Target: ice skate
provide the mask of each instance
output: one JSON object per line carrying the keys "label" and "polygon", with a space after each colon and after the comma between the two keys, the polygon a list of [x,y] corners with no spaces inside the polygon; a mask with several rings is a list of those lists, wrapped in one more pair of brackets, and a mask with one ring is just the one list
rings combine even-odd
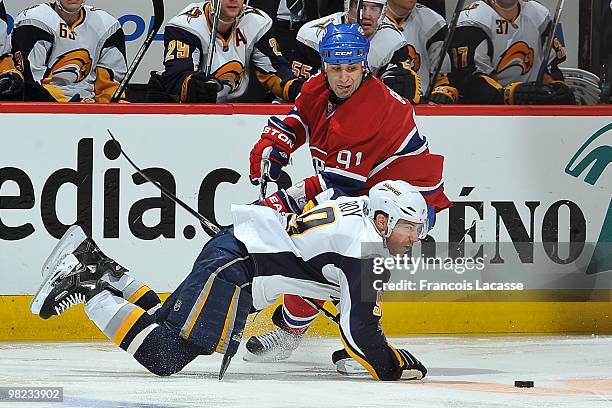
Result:
{"label": "ice skate", "polygon": [[280,361],[289,358],[294,350],[299,346],[304,335],[290,333],[280,328],[273,331],[259,336],[252,336],[246,343],[247,354],[242,358],[246,361]]}
{"label": "ice skate", "polygon": [[80,226],[71,226],[57,244],[43,266],[42,272],[44,279],[38,291],[34,296],[30,305],[31,312],[38,315],[44,319],[60,314],[75,304],[84,303],[101,290],[110,286],[107,282],[99,281],[103,276],[109,274],[116,277],[123,275],[127,270],[110,258],[106,257],[91,238],[88,238]]}

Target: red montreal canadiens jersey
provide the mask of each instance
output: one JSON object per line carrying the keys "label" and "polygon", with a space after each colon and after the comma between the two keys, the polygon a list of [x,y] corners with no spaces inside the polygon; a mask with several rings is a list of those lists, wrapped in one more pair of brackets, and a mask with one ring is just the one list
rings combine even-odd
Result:
{"label": "red montreal canadiens jersey", "polygon": [[283,121],[294,130],[297,143],[296,148],[305,143],[309,145],[315,169],[318,175],[315,179],[318,188],[307,190],[308,199],[328,188],[337,188],[349,195],[366,194],[370,187],[383,180],[390,179],[405,180],[421,190],[428,204],[439,211],[452,205],[444,193],[442,180],[443,156],[429,153],[427,139],[417,129],[413,108],[409,102],[391,90],[375,77],[368,77],[351,97],[337,104],[330,100],[330,90],[324,75],[320,73],[310,78],[304,85],[293,109]]}

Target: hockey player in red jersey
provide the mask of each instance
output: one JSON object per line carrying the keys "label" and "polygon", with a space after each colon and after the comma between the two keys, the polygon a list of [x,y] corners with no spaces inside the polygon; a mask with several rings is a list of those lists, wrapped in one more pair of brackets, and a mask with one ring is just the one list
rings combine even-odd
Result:
{"label": "hockey player in red jersey", "polygon": [[[425,198],[429,208],[430,227],[434,224],[435,213],[452,205],[444,193],[442,179],[443,157],[429,152],[426,137],[418,132],[412,105],[370,74],[366,63],[369,47],[368,41],[359,25],[330,24],[318,47],[324,68],[322,72],[310,78],[304,85],[294,107],[283,121],[272,116],[250,154],[250,179],[256,184],[264,177],[270,180],[278,179],[282,166],[288,164],[290,155],[299,147],[308,142],[316,174],[285,190],[281,189],[263,200],[265,204],[282,212],[300,213],[308,201],[324,189],[335,188],[350,196],[366,193],[371,186],[384,179],[402,179],[417,187]],[[275,331],[249,339],[247,359],[284,359],[297,347],[310,324],[318,314],[318,309],[305,299],[285,294],[282,307],[275,311],[273,321],[279,327]],[[267,174],[262,174],[262,169],[268,169]]]}

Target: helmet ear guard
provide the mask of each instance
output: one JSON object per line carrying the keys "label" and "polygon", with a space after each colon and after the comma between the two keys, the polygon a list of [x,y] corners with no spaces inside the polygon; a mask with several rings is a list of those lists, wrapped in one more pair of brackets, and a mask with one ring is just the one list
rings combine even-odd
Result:
{"label": "helmet ear guard", "polygon": [[426,203],[420,192],[414,187],[405,181],[399,180],[387,180],[377,184],[370,189],[369,195],[368,215],[374,223],[377,212],[383,212],[388,218],[386,231],[380,233],[385,239],[390,236],[399,220],[404,220],[421,225],[419,228],[419,239],[425,238],[429,229],[428,212]]}

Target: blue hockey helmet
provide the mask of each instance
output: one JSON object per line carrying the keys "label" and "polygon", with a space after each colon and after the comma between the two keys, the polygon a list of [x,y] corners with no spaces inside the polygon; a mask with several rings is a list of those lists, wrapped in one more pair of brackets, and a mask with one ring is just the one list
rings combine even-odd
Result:
{"label": "blue hockey helmet", "polygon": [[319,52],[323,62],[334,65],[343,64],[366,63],[370,44],[364,33],[362,28],[357,24],[329,24],[324,35],[319,44]]}

